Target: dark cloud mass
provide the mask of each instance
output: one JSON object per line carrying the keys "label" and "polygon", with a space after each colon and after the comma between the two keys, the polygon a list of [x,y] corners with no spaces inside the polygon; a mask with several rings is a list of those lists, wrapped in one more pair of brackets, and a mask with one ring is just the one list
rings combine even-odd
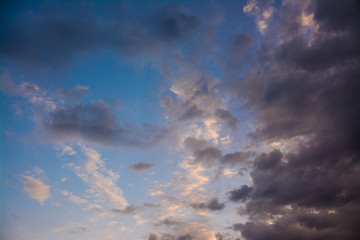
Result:
{"label": "dark cloud mass", "polygon": [[[44,67],[61,68],[73,64],[74,58],[87,51],[111,48],[122,54],[133,56],[143,53],[151,53],[172,43],[186,38],[201,25],[200,19],[183,9],[172,7],[165,8],[157,12],[147,19],[138,22],[126,20],[120,12],[127,10],[115,3],[111,4],[118,9],[119,13],[111,15],[102,11],[103,3],[87,3],[67,5],[67,3],[57,4],[43,3],[41,8],[32,14],[31,11],[18,11],[15,16],[10,9],[2,11],[6,22],[1,29],[2,43],[0,47],[2,60],[21,64],[33,70]],[[101,17],[96,17],[99,13]]]}
{"label": "dark cloud mass", "polygon": [[[240,207],[239,213],[250,215],[250,220],[244,224],[234,224],[233,229],[240,232],[244,238],[249,240],[272,239],[358,239],[360,232],[357,224],[360,218],[360,173],[360,153],[358,145],[360,141],[360,126],[358,122],[360,118],[360,44],[360,6],[359,1],[330,1],[320,0],[307,3],[298,1],[288,2],[278,9],[279,19],[273,22],[263,43],[257,52],[258,66],[252,68],[243,77],[231,79],[231,91],[244,102],[248,110],[258,118],[256,129],[250,136],[254,141],[285,141],[293,145],[292,149],[274,150],[268,153],[262,153],[255,159],[251,172],[253,187],[244,186],[230,192],[230,200],[247,200],[244,207]],[[302,25],[304,15],[311,16],[312,12],[313,20]],[[311,23],[312,29],[306,30]]]}

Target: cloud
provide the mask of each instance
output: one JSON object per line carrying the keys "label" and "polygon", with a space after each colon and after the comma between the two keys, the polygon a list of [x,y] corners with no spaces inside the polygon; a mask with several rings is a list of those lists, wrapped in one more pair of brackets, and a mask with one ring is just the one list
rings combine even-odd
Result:
{"label": "cloud", "polygon": [[226,63],[227,73],[228,74],[231,72],[240,72],[246,66],[252,66],[254,62],[253,56],[252,58],[250,52],[254,44],[254,39],[248,34],[244,33],[240,33],[233,36],[230,41],[229,48],[227,55]]}
{"label": "cloud", "polygon": [[167,232],[163,232],[158,234],[153,233],[149,235],[149,238],[152,237],[152,239],[171,240],[215,240],[215,232],[211,231],[206,228],[205,224],[195,221],[185,221],[174,219],[164,219],[166,220],[161,222],[158,224],[167,226],[172,231]]}
{"label": "cloud", "polygon": [[[72,3],[70,12],[69,5],[62,3],[53,3],[50,8],[48,3],[43,3],[35,10],[30,8],[19,11],[15,14],[10,11],[4,11],[6,23],[0,32],[3,37],[1,47],[1,57],[7,61],[18,63],[32,70],[47,67],[55,69],[64,68],[73,63],[76,57],[89,51],[110,48],[123,55],[130,56],[135,56],[140,53],[151,53],[181,39],[185,39],[201,25],[201,20],[184,9],[176,7],[165,8],[141,21],[134,21],[117,14],[113,15],[103,9],[100,4],[92,2],[83,4]],[[123,11],[123,6],[118,7],[119,3],[107,3],[115,9]],[[67,96],[73,94],[67,91],[59,91]],[[37,14],[30,14],[33,10]],[[14,22],[13,19],[22,19]]]}
{"label": "cloud", "polygon": [[240,201],[244,202],[245,201],[249,198],[251,193],[253,190],[253,188],[246,185],[242,185],[241,188],[234,190],[230,191],[229,194],[229,199],[232,201]]}
{"label": "cloud", "polygon": [[78,153],[70,146],[64,146],[61,153],[60,152],[59,156],[67,155],[71,155],[69,156],[74,155]]}
{"label": "cloud", "polygon": [[152,163],[142,162],[137,162],[139,163],[135,163],[129,166],[129,169],[135,171],[136,173],[140,173],[146,170],[156,167],[156,164]]}
{"label": "cloud", "polygon": [[275,8],[271,6],[271,5],[273,1],[269,0],[264,1],[252,0],[248,0],[247,5],[244,6],[243,11],[247,14],[255,17],[256,21],[256,24],[258,29],[261,34],[265,34],[265,33],[269,26],[269,22],[270,22],[274,14]]}
{"label": "cloud", "polygon": [[221,159],[221,163],[225,164],[229,164],[233,165],[238,164],[247,164],[249,160],[249,158],[252,154],[249,152],[235,152],[224,155]]}
{"label": "cloud", "polygon": [[82,234],[87,232],[88,230],[84,227],[76,227],[78,228],[74,228],[68,231],[69,234]]}
{"label": "cloud", "polygon": [[102,100],[97,100],[87,104],[79,103],[73,106],[70,106],[66,108],[57,107],[54,111],[48,113],[43,122],[43,125],[47,134],[47,138],[49,141],[58,142],[80,139],[84,139],[98,144],[112,146],[139,147],[146,147],[159,142],[169,134],[172,130],[163,127],[151,125],[137,126],[127,126],[114,116],[114,108]]}
{"label": "cloud", "polygon": [[[360,154],[357,144],[360,139],[360,130],[357,120],[360,116],[359,92],[360,40],[358,4],[354,1],[347,1],[336,3],[331,1],[299,2],[286,1],[277,11],[277,19],[267,26],[267,35],[256,54],[258,63],[242,76],[229,78],[230,90],[256,119],[253,132],[248,135],[258,145],[278,142],[280,147],[284,143],[291,143],[289,147],[281,149],[265,150],[256,156],[250,171],[253,186],[244,185],[230,192],[230,199],[243,201],[245,205],[240,205],[238,214],[251,216],[250,222],[234,225],[234,229],[240,232],[245,239],[251,240],[272,238],[273,239],[356,239],[359,233],[351,222],[359,219],[359,214],[354,210],[360,207],[360,199],[357,192],[360,186],[358,173]],[[311,22],[316,28],[310,29],[303,22],[304,15],[312,17]],[[311,31],[311,36],[305,32]]]}
{"label": "cloud", "polygon": [[23,184],[23,188],[30,197],[36,200],[42,205],[50,196],[50,186],[45,184],[41,181],[30,176],[22,176],[23,180],[22,179]]}
{"label": "cloud", "polygon": [[203,164],[205,166],[212,166],[215,160],[220,158],[221,156],[221,151],[216,147],[206,141],[206,140],[194,138],[193,137],[189,137],[184,140],[183,144],[185,148],[191,150],[193,154],[195,162]]}
{"label": "cloud", "polygon": [[87,157],[87,160],[81,165],[73,166],[77,176],[78,176],[86,183],[97,193],[101,199],[106,201],[115,209],[126,210],[129,205],[124,197],[121,188],[117,187],[116,182],[119,177],[117,174],[112,171],[107,169],[99,153],[92,149],[82,146],[83,151]]}
{"label": "cloud", "polygon": [[167,115],[170,119],[176,122],[202,122],[205,124],[210,121],[226,123],[224,124],[234,131],[238,122],[237,118],[228,110],[226,108],[225,99],[219,95],[220,81],[199,70],[190,69],[176,77],[172,84],[171,90],[176,96],[167,96],[161,99],[161,104],[164,108]]}
{"label": "cloud", "polygon": [[124,214],[135,215],[138,209],[137,208],[137,207],[129,205],[127,206],[123,209],[111,209],[111,212],[119,214]]}
{"label": "cloud", "polygon": [[203,210],[217,211],[222,210],[225,206],[225,204],[224,203],[220,203],[218,199],[217,198],[213,198],[208,201],[209,202],[203,203],[197,203],[191,204],[191,208],[192,207],[195,209],[201,209],[199,210],[205,209]]}
{"label": "cloud", "polygon": [[86,199],[82,199],[81,197],[74,195],[71,193],[70,192],[70,196],[68,198],[69,200],[76,204],[83,204],[88,202]]}
{"label": "cloud", "polygon": [[70,98],[78,98],[88,94],[90,94],[91,91],[90,91],[88,86],[78,85],[74,88],[67,89],[61,88],[59,88],[56,92],[58,96],[69,99]]}

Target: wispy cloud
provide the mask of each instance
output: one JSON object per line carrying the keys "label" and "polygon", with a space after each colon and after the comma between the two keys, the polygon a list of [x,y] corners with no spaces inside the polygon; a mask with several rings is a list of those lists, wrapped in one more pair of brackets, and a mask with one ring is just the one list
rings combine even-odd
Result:
{"label": "wispy cloud", "polygon": [[92,149],[84,146],[82,146],[82,150],[87,157],[87,160],[81,165],[75,166],[74,169],[77,175],[94,190],[99,194],[102,199],[108,201],[113,208],[120,209],[124,209],[129,205],[123,195],[123,191],[117,186],[117,182],[119,175],[110,170],[105,167],[105,164],[101,157],[99,153]]}

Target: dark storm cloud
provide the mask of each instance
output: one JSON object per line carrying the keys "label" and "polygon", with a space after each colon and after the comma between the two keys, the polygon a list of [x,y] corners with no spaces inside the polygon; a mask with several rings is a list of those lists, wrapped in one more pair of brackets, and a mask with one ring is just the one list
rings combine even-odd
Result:
{"label": "dark storm cloud", "polygon": [[209,202],[201,203],[191,204],[191,208],[192,207],[195,209],[201,209],[213,211],[217,211],[222,210],[225,206],[225,204],[224,203],[220,203],[218,199],[217,198],[213,198],[208,201]]}
{"label": "dark storm cloud", "polygon": [[359,230],[356,225],[360,218],[356,215],[348,216],[348,213],[344,212],[336,213],[321,212],[317,213],[307,213],[303,210],[298,213],[283,217],[274,222],[274,224],[268,224],[260,221],[248,222],[244,224],[234,224],[233,229],[237,231],[241,231],[242,236],[246,239],[260,240],[271,239],[277,239],[281,240],[290,239],[334,239],[332,240],[341,239],[345,239],[354,240],[358,238],[359,234]]}
{"label": "dark storm cloud", "polygon": [[137,162],[139,163],[135,163],[129,166],[129,169],[134,171],[138,173],[140,173],[146,170],[156,167],[156,164],[152,163],[142,162]]}
{"label": "dark storm cloud", "polygon": [[[249,136],[255,141],[264,142],[282,141],[293,146],[282,151],[276,150],[260,154],[255,158],[251,173],[253,187],[243,186],[231,192],[230,197],[241,200],[248,199],[244,206],[239,208],[239,214],[249,214],[251,220],[247,223],[234,225],[234,229],[240,231],[243,237],[248,240],[269,239],[357,239],[360,233],[354,223],[359,221],[360,195],[360,152],[358,146],[360,139],[360,126],[357,121],[360,117],[360,36],[359,32],[360,6],[358,1],[322,1],[310,2],[307,7],[305,2],[288,2],[278,9],[278,19],[269,28],[262,44],[257,52],[258,66],[251,68],[243,77],[230,79],[231,91],[244,103],[246,107],[257,119],[256,130]],[[301,24],[303,15],[314,13],[314,27],[310,30]],[[269,219],[273,224],[266,223]]]}
{"label": "dark storm cloud", "polygon": [[184,140],[183,144],[185,148],[191,150],[195,159],[193,160],[206,166],[212,166],[215,160],[219,159],[221,156],[221,151],[216,147],[211,144],[207,141],[202,139],[192,138],[194,137],[189,137]]}
{"label": "dark storm cloud", "polygon": [[172,130],[151,125],[138,126],[134,125],[130,126],[121,123],[119,119],[115,117],[113,108],[102,100],[97,100],[87,104],[83,104],[79,103],[73,106],[66,108],[57,108],[45,117],[43,124],[47,134],[47,139],[51,141],[61,141],[72,140],[77,138],[81,138],[102,145],[136,147],[147,147],[160,141],[167,136]]}
{"label": "dark storm cloud", "polygon": [[[35,67],[65,67],[73,62],[75,57],[90,50],[106,49],[111,48],[122,54],[135,56],[139,53],[148,53],[181,39],[185,39],[196,29],[200,26],[201,22],[197,17],[180,8],[174,7],[165,8],[147,19],[137,22],[128,20],[123,17],[120,9],[118,15],[107,14],[108,9],[103,6],[107,4],[95,3],[73,3],[72,5],[43,3],[38,9],[26,9],[14,11],[10,9],[2,16],[5,23],[1,31],[2,43],[0,47],[2,60],[20,63],[31,69]],[[117,5],[117,3],[106,3],[110,6]],[[95,14],[95,9],[99,10]]]}

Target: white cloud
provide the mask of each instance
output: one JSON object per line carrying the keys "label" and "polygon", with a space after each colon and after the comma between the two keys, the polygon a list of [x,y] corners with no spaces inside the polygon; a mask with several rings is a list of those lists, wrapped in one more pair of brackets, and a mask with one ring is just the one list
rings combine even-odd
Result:
{"label": "white cloud", "polygon": [[77,204],[81,204],[89,202],[85,199],[80,198],[79,196],[71,195],[68,199],[74,203]]}
{"label": "white cloud", "polygon": [[77,152],[70,146],[64,146],[61,153],[60,152],[60,156],[67,155],[75,155]]}
{"label": "white cloud", "polygon": [[34,178],[30,176],[23,176],[23,181],[22,179],[23,184],[23,188],[27,193],[30,197],[38,201],[42,205],[50,196],[50,186],[45,184],[39,180]]}

